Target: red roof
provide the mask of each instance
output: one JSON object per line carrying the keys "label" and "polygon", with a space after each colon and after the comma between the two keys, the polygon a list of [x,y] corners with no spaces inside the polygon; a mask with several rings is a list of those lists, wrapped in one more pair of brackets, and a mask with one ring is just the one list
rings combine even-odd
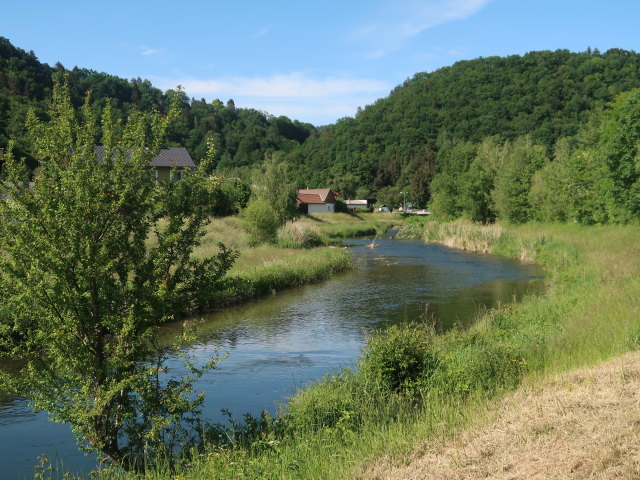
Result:
{"label": "red roof", "polygon": [[318,204],[335,203],[335,194],[330,190],[332,189],[301,189],[297,190],[297,195],[296,199],[299,204]]}

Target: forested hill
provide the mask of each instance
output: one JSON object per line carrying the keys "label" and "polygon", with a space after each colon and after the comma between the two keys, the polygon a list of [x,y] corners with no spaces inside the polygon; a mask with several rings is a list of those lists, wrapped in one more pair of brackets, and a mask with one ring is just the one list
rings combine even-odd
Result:
{"label": "forested hill", "polygon": [[299,166],[312,185],[342,182],[341,190],[349,190],[353,184],[370,186],[374,193],[384,187],[398,184],[409,185],[417,172],[427,174],[433,170],[434,151],[447,139],[478,141],[488,136],[497,135],[507,140],[526,135],[550,149],[559,138],[575,136],[595,105],[608,103],[619,93],[640,86],[640,62],[638,53],[617,49],[605,52],[592,51],[573,53],[566,50],[533,52],[519,56],[481,58],[457,63],[430,73],[419,73],[393,90],[390,95],[359,111],[355,118],[344,118],[306,141],[304,145],[290,154],[288,158]]}
{"label": "forested hill", "polygon": [[[534,52],[519,56],[481,58],[457,63],[430,73],[419,73],[396,88],[389,95],[358,111],[354,118],[348,117],[322,129],[281,116],[277,117],[252,109],[236,108],[233,102],[195,100],[182,95],[183,115],[171,133],[170,144],[185,146],[197,161],[204,155],[207,138],[213,137],[217,147],[217,171],[242,174],[274,152],[291,165],[297,184],[312,187],[331,187],[346,196],[375,199],[396,204],[401,192],[407,192],[409,201],[421,206],[430,204],[434,192],[443,188],[442,173],[455,177],[466,172],[479,144],[491,136],[494,146],[526,137],[551,160],[558,139],[577,139],[596,107],[605,107],[621,93],[640,86],[640,61],[637,53],[614,48],[603,54],[596,50],[576,53],[565,50]],[[168,103],[168,93],[155,88],[148,80],[122,78],[77,67],[69,70],[59,64],[51,67],[38,61],[34,54],[15,47],[6,39],[0,37],[0,147],[4,147],[10,138],[17,139],[17,153],[29,157],[30,145],[25,135],[24,123],[29,106],[43,116],[52,88],[52,75],[62,71],[68,75],[74,102],[79,105],[86,90],[92,89],[97,109],[110,97],[118,114],[124,118],[134,106],[144,110],[155,108],[164,109]],[[451,150],[452,142],[468,142],[467,146]],[[446,211],[467,211],[459,205]],[[439,182],[431,183],[440,174]]]}
{"label": "forested hill", "polygon": [[[25,135],[25,122],[28,109],[33,106],[39,114],[43,115],[52,92],[52,76],[57,72],[67,73],[74,103],[79,106],[87,90],[92,90],[96,107],[103,105],[106,98],[112,98],[117,116],[125,117],[134,106],[143,110],[154,108],[164,109],[168,104],[167,94],[156,88],[147,80],[137,79],[127,80],[111,75],[77,67],[67,69],[59,63],[53,67],[39,61],[33,52],[27,52],[12,45],[8,39],[0,37],[0,147],[4,147],[10,138],[17,139],[17,154],[30,157],[30,145]],[[254,109],[236,108],[232,99],[225,104],[218,100],[212,102],[190,99],[184,94],[182,101],[183,116],[173,130],[170,140],[172,144],[185,146],[196,160],[203,157],[206,147],[206,140],[210,135],[215,139],[217,150],[217,167],[224,169],[245,166],[263,161],[266,155],[276,151],[289,151],[305,140],[315,128],[311,125],[292,120],[284,116],[276,117]]]}

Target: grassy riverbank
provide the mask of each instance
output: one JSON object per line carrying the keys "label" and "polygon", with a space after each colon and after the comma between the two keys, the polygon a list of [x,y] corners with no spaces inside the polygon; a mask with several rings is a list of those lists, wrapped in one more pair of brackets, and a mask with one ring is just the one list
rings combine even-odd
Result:
{"label": "grassy riverbank", "polygon": [[[368,478],[367,467],[373,459],[384,456],[392,463],[399,462],[422,441],[446,437],[466,425],[475,414],[520,384],[524,378],[535,378],[582,365],[592,364],[636,347],[640,336],[640,254],[640,228],[633,226],[584,227],[573,225],[530,225],[508,228],[479,226],[463,222],[443,225],[428,221],[424,238],[458,247],[508,255],[542,264],[547,269],[549,285],[546,294],[488,312],[470,329],[436,336],[428,324],[420,327],[397,328],[372,336],[356,371],[338,371],[297,394],[278,417],[257,419],[235,429],[225,441],[219,442],[185,462],[178,472],[170,475],[159,466],[147,474],[147,478],[209,479],[214,478]],[[119,477],[114,472],[104,477]]]}
{"label": "grassy riverbank", "polygon": [[334,248],[344,238],[382,234],[392,226],[402,223],[400,215],[371,213],[349,214],[336,213],[304,216],[282,228],[274,244],[255,244],[251,236],[243,226],[243,220],[237,217],[228,217],[212,219],[199,246],[194,252],[195,258],[207,258],[219,252],[219,242],[238,251],[239,255],[231,270],[224,280],[224,286],[211,301],[210,309],[240,303],[285,289],[325,280],[338,273],[353,268],[351,256],[344,248]]}

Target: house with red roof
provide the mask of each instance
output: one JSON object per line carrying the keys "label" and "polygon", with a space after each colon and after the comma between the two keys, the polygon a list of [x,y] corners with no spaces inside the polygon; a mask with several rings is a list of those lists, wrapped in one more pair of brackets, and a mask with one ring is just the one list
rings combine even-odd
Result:
{"label": "house with red roof", "polygon": [[297,189],[296,199],[298,208],[303,214],[328,213],[335,213],[336,194],[330,188],[322,189],[310,189]]}

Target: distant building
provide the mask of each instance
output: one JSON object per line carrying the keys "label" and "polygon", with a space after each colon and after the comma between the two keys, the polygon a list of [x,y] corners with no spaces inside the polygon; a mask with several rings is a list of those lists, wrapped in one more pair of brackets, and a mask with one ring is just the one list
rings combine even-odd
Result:
{"label": "distant building", "polygon": [[336,194],[331,189],[328,188],[324,189],[298,189],[296,193],[296,199],[298,208],[302,214],[328,213],[335,213]]}
{"label": "distant building", "polygon": [[179,179],[182,175],[184,171],[196,169],[196,165],[192,158],[184,147],[170,147],[160,149],[159,154],[150,161],[149,166],[155,170],[156,179],[170,179],[172,172],[178,177],[173,180]]}
{"label": "distant building", "polygon": [[[184,147],[169,147],[167,148],[161,148],[158,154],[149,162],[149,167],[154,170],[156,180],[169,179],[176,180],[180,178],[184,171],[196,169],[196,165],[192,158]],[[104,150],[103,146],[96,146],[96,158],[98,162],[102,162],[104,157]]]}
{"label": "distant building", "polygon": [[352,200],[350,199],[345,201],[346,205],[349,210],[363,210],[368,208],[368,201],[366,200]]}

